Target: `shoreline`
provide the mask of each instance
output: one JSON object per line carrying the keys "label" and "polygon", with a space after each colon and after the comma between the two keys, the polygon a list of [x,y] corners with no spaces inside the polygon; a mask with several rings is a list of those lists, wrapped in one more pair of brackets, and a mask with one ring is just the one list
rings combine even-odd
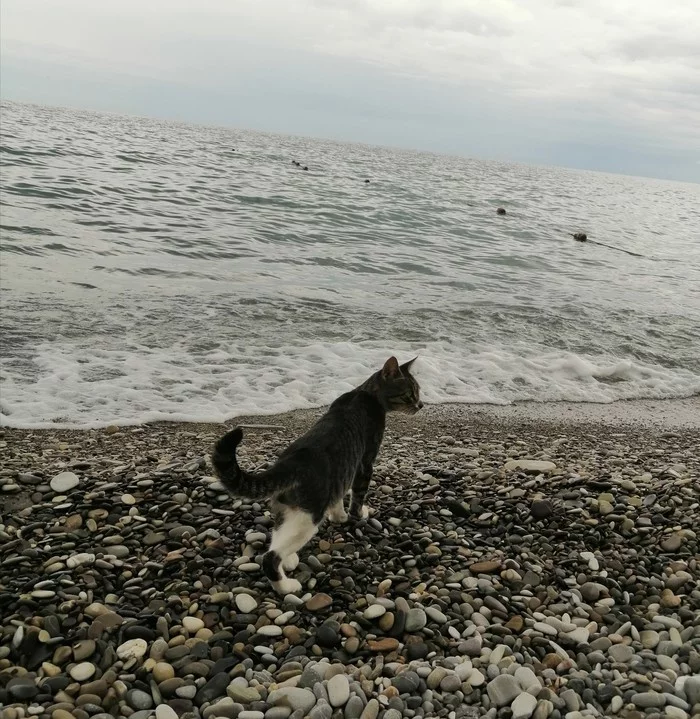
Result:
{"label": "shoreline", "polygon": [[[548,425],[590,425],[655,428],[659,430],[700,430],[700,394],[688,398],[620,400],[612,403],[563,402],[539,402],[531,401],[505,405],[454,403],[429,404],[418,414],[409,419],[422,429],[428,429],[431,422],[462,422],[468,424],[475,422],[522,424],[534,423]],[[327,406],[293,410],[273,414],[239,415],[222,422],[167,420],[148,422],[102,423],[94,427],[70,427],[62,425],[34,428],[19,428],[4,424],[0,425],[0,432],[100,432],[112,426],[125,431],[129,428],[163,426],[200,428],[204,429],[229,427],[239,423],[267,425],[274,424],[295,427],[304,427],[324,412]],[[390,422],[398,418],[394,415],[389,417]]]}

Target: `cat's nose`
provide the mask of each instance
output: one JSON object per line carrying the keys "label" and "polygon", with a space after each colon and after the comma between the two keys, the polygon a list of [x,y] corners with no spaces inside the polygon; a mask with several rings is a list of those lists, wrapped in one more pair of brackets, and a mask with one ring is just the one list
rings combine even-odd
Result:
{"label": "cat's nose", "polygon": [[422,401],[420,401],[417,403],[417,407],[419,410],[423,408],[423,406],[424,406]]}

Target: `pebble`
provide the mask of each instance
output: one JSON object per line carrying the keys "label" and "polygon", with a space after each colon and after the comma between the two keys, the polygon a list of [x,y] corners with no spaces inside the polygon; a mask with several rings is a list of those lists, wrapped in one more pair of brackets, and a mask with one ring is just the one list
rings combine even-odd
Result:
{"label": "pebble", "polygon": [[345,674],[337,674],[328,681],[327,688],[329,699],[331,706],[336,707],[344,706],[350,696],[350,690],[348,678]]}
{"label": "pebble", "polygon": [[490,561],[477,562],[470,565],[469,569],[472,573],[477,574],[485,573],[486,574],[496,572],[500,568],[501,564],[499,561],[492,560]]}
{"label": "pebble", "polygon": [[631,701],[635,706],[646,709],[647,708],[658,708],[664,706],[666,702],[665,698],[663,694],[649,691],[649,692],[637,693],[631,696]]}
{"label": "pebble", "polygon": [[258,604],[254,598],[248,594],[245,593],[235,594],[235,603],[240,612],[244,614],[250,614],[257,608]]}
{"label": "pebble", "polygon": [[489,682],[487,686],[487,692],[492,702],[499,707],[509,704],[522,692],[516,680],[512,675],[504,674],[496,677]]}
{"label": "pebble", "polygon": [[200,619],[196,617],[190,616],[185,616],[182,621],[183,626],[190,634],[194,634],[204,627],[204,622]]}
{"label": "pebble", "polygon": [[118,646],[116,653],[118,658],[124,661],[141,658],[145,655],[148,648],[147,642],[143,639],[138,638],[129,640]]}
{"label": "pebble", "polygon": [[152,673],[154,679],[158,684],[172,678],[175,676],[175,670],[170,664],[163,662],[158,662],[153,666]]}
{"label": "pebble", "polygon": [[512,719],[529,719],[533,714],[537,706],[537,698],[531,694],[526,692],[520,692],[511,704]]}
{"label": "pebble", "polygon": [[419,632],[421,630],[427,625],[427,614],[420,608],[410,608],[407,613],[405,623],[405,631],[409,633]]}
{"label": "pebble", "polygon": [[436,607],[434,606],[429,606],[424,609],[426,614],[431,620],[436,622],[439,624],[443,624],[447,622],[447,618],[445,614]]}
{"label": "pebble", "polygon": [[178,714],[169,706],[165,704],[161,704],[156,707],[155,711],[155,715],[156,719],[178,719]]}
{"label": "pebble", "polygon": [[246,705],[260,700],[261,696],[257,689],[253,687],[244,686],[234,683],[228,684],[227,691],[228,696],[234,701]]}
{"label": "pebble", "polygon": [[534,519],[538,521],[549,518],[553,513],[553,508],[550,502],[543,500],[535,500],[531,506],[531,513]]}
{"label": "pebble", "polygon": [[607,653],[614,662],[623,664],[629,662],[634,655],[634,650],[629,646],[621,644],[610,646],[610,648]]}
{"label": "pebble", "polygon": [[303,688],[289,687],[273,690],[268,697],[268,702],[274,706],[286,706],[292,709],[292,711],[299,711],[306,715],[316,703],[316,697],[312,691]]}
{"label": "pebble", "polygon": [[72,472],[66,471],[67,472],[62,472],[57,475],[51,480],[50,485],[51,489],[55,492],[61,494],[65,493],[75,488],[80,484],[80,480],[78,476]]}
{"label": "pebble", "polygon": [[364,618],[369,620],[373,620],[378,618],[384,615],[388,610],[383,606],[378,604],[374,604],[369,606],[363,613]]}
{"label": "pebble", "polygon": [[69,672],[71,677],[78,682],[84,682],[91,678],[96,673],[96,667],[91,662],[82,662],[72,666]]}
{"label": "pebble", "polygon": [[311,597],[306,603],[306,609],[312,612],[320,611],[332,605],[333,601],[329,595],[324,593],[320,593]]}

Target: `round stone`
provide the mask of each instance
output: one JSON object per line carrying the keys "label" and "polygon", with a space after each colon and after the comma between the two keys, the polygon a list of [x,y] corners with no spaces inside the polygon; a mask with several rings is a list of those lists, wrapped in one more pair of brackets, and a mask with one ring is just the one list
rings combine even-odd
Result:
{"label": "round stone", "polygon": [[235,603],[240,612],[244,614],[250,614],[257,608],[258,604],[256,600],[251,595],[244,593],[236,594],[234,598]]}
{"label": "round stone", "polygon": [[191,634],[195,634],[197,632],[205,626],[203,620],[196,617],[191,616],[187,616],[183,618],[182,623],[183,627]]}
{"label": "round stone", "polygon": [[71,667],[69,672],[71,677],[78,682],[84,682],[91,678],[95,674],[96,668],[91,662],[81,662]]}
{"label": "round stone", "polygon": [[512,719],[529,719],[533,714],[537,706],[537,701],[536,697],[529,693],[525,692],[521,692],[513,701],[511,705]]}
{"label": "round stone", "polygon": [[151,695],[144,691],[137,689],[131,689],[126,694],[126,701],[134,710],[143,711],[150,709],[153,705],[153,701]]}
{"label": "round stone", "polygon": [[634,651],[632,647],[622,644],[618,644],[610,647],[608,654],[611,659],[616,663],[625,664],[629,662],[634,655]]}
{"label": "round stone", "polygon": [[376,619],[382,616],[386,613],[387,609],[383,606],[378,604],[368,606],[363,613],[363,618],[370,620]]}
{"label": "round stone", "polygon": [[157,662],[153,668],[152,673],[154,680],[159,684],[162,682],[172,678],[175,676],[175,670],[171,665],[165,662]]}
{"label": "round stone", "polygon": [[51,480],[50,485],[51,488],[54,492],[62,494],[78,486],[80,480],[78,476],[72,472],[68,471],[66,472],[62,472],[57,475]]}
{"label": "round stone", "polygon": [[156,707],[155,713],[156,719],[178,719],[178,714],[169,705],[165,704],[161,704]]}

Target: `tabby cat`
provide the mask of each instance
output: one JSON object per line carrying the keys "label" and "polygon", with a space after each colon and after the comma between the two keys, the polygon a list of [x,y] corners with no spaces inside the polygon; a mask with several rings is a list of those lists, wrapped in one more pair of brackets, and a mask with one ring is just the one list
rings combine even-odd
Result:
{"label": "tabby cat", "polygon": [[373,464],[381,445],[387,412],[398,411],[414,414],[423,406],[419,396],[420,387],[409,370],[415,359],[400,366],[395,357],[391,357],[382,368],[357,388],[342,395],[333,402],[328,410],[309,431],[290,445],[271,468],[255,473],[247,472],[239,467],[236,458],[236,449],[243,436],[241,428],[233,429],[217,442],[212,457],[212,463],[222,483],[233,495],[250,499],[271,498],[276,521],[269,550],[263,557],[263,570],[277,592],[283,594],[300,592],[301,586],[297,580],[287,577],[285,572],[293,570],[299,561],[297,552],[317,533],[320,524],[327,515],[332,522],[345,522],[349,518],[344,508],[344,496],[351,491],[349,514],[354,518],[367,517],[368,511],[364,501],[371,480]]}

